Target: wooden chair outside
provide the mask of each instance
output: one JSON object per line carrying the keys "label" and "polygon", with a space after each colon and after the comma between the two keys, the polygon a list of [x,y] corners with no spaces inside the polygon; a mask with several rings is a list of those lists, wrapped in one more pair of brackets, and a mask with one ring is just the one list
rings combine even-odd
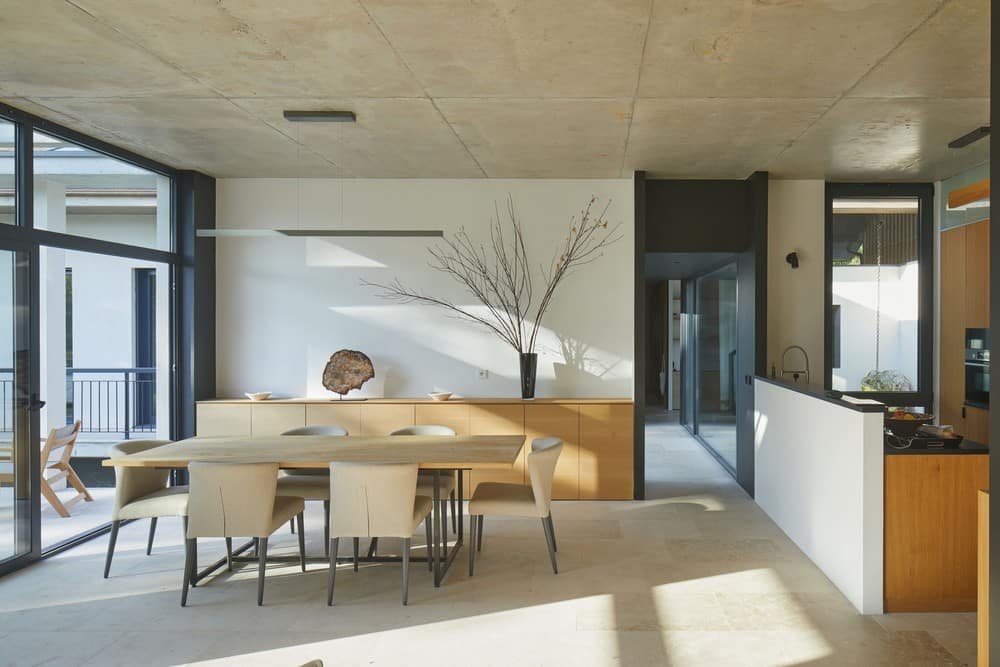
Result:
{"label": "wooden chair outside", "polygon": [[[40,485],[42,495],[61,517],[70,517],[69,508],[82,499],[89,502],[93,500],[86,487],[70,464],[70,460],[81,428],[81,421],[77,420],[74,424],[51,430],[41,450],[41,466]],[[65,479],[74,490],[78,493],[65,502],[59,498],[53,485]],[[58,459],[52,461],[54,454],[61,449]],[[48,471],[55,471],[54,475],[49,475]]]}

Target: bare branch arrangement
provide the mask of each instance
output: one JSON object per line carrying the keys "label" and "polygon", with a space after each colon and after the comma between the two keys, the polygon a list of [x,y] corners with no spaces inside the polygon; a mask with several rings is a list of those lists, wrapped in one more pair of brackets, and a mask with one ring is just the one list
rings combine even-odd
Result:
{"label": "bare branch arrangement", "polygon": [[432,268],[450,276],[466,288],[472,296],[486,307],[487,312],[480,315],[449,300],[406,287],[396,278],[389,285],[362,281],[365,285],[377,288],[379,297],[402,303],[419,303],[441,307],[460,317],[477,323],[491,330],[520,354],[534,352],[542,320],[560,283],[573,271],[600,258],[605,248],[622,238],[620,223],[609,226],[606,216],[610,201],[597,213],[597,197],[592,197],[580,214],[572,218],[564,244],[548,265],[539,267],[545,289],[537,292],[520,220],[515,209],[512,197],[508,195],[504,221],[497,204],[491,221],[489,246],[475,243],[463,228],[441,245],[430,249]]}

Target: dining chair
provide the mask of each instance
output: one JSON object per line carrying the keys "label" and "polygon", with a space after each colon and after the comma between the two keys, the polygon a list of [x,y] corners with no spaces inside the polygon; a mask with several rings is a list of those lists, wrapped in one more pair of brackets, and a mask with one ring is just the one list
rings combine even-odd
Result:
{"label": "dining chair", "polygon": [[[305,572],[305,548],[302,527],[304,502],[301,497],[276,495],[278,467],[277,463],[240,463],[190,462],[189,467],[189,488],[188,517],[185,545],[185,563],[181,602],[182,607],[186,605],[189,585],[195,577],[197,566],[197,539],[205,537],[253,537],[258,564],[258,584],[257,605],[262,605],[269,536],[293,517],[298,517],[298,541],[301,570]],[[228,570],[232,571],[232,558],[227,557]]]}
{"label": "dining chair", "polygon": [[[150,518],[146,555],[151,555],[158,517],[183,517],[186,526],[188,499],[188,486],[168,486],[169,469],[115,466],[116,485],[114,505],[112,511],[112,522],[104,571],[104,578],[108,578],[120,525],[122,521]],[[150,450],[169,443],[169,440],[138,440],[121,442],[112,446],[109,451],[110,459]]]}
{"label": "dining chair", "polygon": [[564,445],[561,439],[552,437],[534,439],[526,459],[531,485],[491,482],[485,482],[478,484],[469,503],[471,545],[469,549],[469,575],[473,576],[475,552],[482,550],[484,518],[488,515],[501,516],[540,517],[548,548],[553,572],[558,575],[556,556],[557,547],[551,513],[552,490],[555,467]]}
{"label": "dining chair", "polygon": [[[319,500],[324,502],[324,549],[328,548],[329,538],[325,528],[329,525],[329,502],[330,496],[329,471],[325,468],[292,468],[280,472],[277,485],[277,494],[287,496],[297,496],[307,500]],[[348,436],[348,430],[336,425],[311,425],[292,429],[282,432],[282,436]],[[294,523],[290,526],[294,534]]]}
{"label": "dining chair", "polygon": [[[453,532],[457,534],[457,519],[456,490],[457,484],[456,475],[453,473],[440,475],[440,490],[442,495],[441,508],[445,526],[447,526],[447,507],[444,503],[443,496],[447,495],[450,499]],[[416,425],[398,429],[390,433],[391,436],[455,436],[456,432],[449,427],[440,425]],[[433,498],[433,485],[434,473],[430,471],[418,471],[417,495],[424,495]]]}
{"label": "dining chair", "polygon": [[[71,460],[77,439],[83,422],[78,420],[72,424],[50,430],[41,450],[40,460],[41,464],[40,489],[42,495],[61,517],[66,518],[70,516],[69,507],[82,500],[89,502],[93,499],[85,485],[71,465]],[[65,480],[77,493],[66,501],[59,498],[53,485]],[[61,449],[58,459],[53,460],[53,455]],[[49,475],[48,471],[56,471],[55,475]]]}
{"label": "dining chair", "polygon": [[330,468],[331,502],[328,586],[328,604],[332,607],[339,540],[342,536],[354,539],[354,571],[358,570],[358,538],[398,537],[402,539],[402,605],[408,605],[408,583],[411,537],[420,523],[424,521],[427,543],[431,545],[431,526],[429,517],[433,503],[430,497],[416,495],[418,465],[409,463],[350,463],[332,462]]}

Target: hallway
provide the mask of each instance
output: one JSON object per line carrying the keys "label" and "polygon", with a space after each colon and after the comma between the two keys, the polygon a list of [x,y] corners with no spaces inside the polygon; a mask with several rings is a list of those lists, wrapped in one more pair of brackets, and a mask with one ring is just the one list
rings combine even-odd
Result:
{"label": "hallway", "polygon": [[678,556],[668,584],[657,587],[661,618],[690,618],[692,625],[683,629],[725,633],[713,648],[719,664],[746,665],[858,664],[867,665],[975,665],[976,635],[975,614],[897,614],[865,617],[857,613],[844,597],[767,516],[724,469],[671,415],[662,412],[647,412],[646,439],[646,498],[670,518],[665,550]]}

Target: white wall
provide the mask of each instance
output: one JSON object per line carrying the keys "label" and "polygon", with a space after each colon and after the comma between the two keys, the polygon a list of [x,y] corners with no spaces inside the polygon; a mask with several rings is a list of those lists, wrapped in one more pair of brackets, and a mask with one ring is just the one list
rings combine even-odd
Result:
{"label": "white wall", "polygon": [[832,370],[832,389],[844,391],[857,391],[864,376],[875,368],[875,335],[879,330],[879,369],[899,371],[909,379],[913,389],[917,390],[919,265],[914,261],[901,266],[882,266],[880,275],[877,266],[839,266],[833,268],[832,277],[833,304],[841,306],[841,344],[840,367]]}
{"label": "white wall", "polygon": [[755,380],[755,501],[789,537],[831,580],[862,614],[882,613],[883,597],[883,459],[882,416],[880,412],[864,413],[761,380]]}
{"label": "white wall", "polygon": [[[373,359],[377,376],[364,390],[389,396],[419,396],[436,389],[455,391],[466,396],[519,396],[517,354],[490,332],[426,306],[394,304],[376,297],[373,289],[360,284],[361,279],[385,283],[397,276],[406,285],[474,305],[452,280],[428,268],[427,248],[436,240],[409,239],[227,238],[217,240],[217,383],[219,396],[238,396],[247,391],[271,391],[280,396],[326,396],[320,379],[327,357],[340,348],[360,349]],[[571,216],[578,214],[592,195],[612,200],[608,220],[621,223],[622,239],[594,263],[567,277],[544,321],[545,330],[539,344],[537,396],[631,397],[633,366],[633,192],[631,180],[434,180],[222,179],[217,182],[217,224],[219,228],[435,228],[451,235],[464,225],[471,236],[486,241],[495,201],[502,206],[508,193],[512,195],[527,235],[528,251],[536,265],[549,262],[566,235]],[[488,380],[477,379],[479,368],[490,371]]]}
{"label": "white wall", "polygon": [[[807,351],[811,368],[810,387],[816,389],[823,388],[824,350],[824,271],[825,185],[822,180],[770,180],[769,185],[768,218],[768,323],[768,372],[773,363],[780,374],[782,349],[797,343]],[[793,250],[799,254],[800,267],[793,270],[784,257]],[[789,367],[800,367],[800,357],[796,351],[789,354]]]}

